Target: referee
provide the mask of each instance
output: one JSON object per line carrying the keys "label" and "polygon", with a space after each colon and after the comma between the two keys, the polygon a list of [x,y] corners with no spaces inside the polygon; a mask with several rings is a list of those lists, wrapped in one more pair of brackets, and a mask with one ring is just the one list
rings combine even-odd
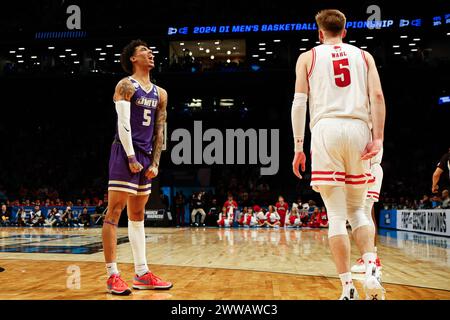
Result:
{"label": "referee", "polygon": [[438,164],[436,169],[433,174],[432,181],[432,193],[438,193],[439,189],[439,185],[438,184],[440,180],[440,178],[443,172],[446,171],[446,178],[444,184],[446,188],[448,188],[450,184],[450,148],[449,148],[448,152],[442,156]]}

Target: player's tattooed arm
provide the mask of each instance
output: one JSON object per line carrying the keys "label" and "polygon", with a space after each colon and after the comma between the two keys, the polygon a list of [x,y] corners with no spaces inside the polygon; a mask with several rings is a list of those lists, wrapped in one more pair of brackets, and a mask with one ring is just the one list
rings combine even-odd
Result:
{"label": "player's tattooed arm", "polygon": [[167,93],[164,89],[160,88],[160,94],[161,100],[160,98],[160,103],[156,112],[155,119],[156,117],[155,124],[155,138],[153,144],[153,158],[152,165],[157,167],[159,166],[160,158],[162,150],[164,138],[164,127],[167,117],[167,103],[168,97]]}
{"label": "player's tattooed arm", "polygon": [[131,128],[130,121],[130,101],[135,91],[134,86],[128,78],[123,78],[116,86],[114,95],[113,100],[115,101],[117,114],[118,114],[118,132],[120,140],[125,151],[128,157],[129,166],[131,173],[137,173],[141,171],[143,167],[137,160],[135,154],[132,142]]}
{"label": "player's tattooed arm", "polygon": [[114,100],[117,101],[121,100],[130,101],[132,96],[135,92],[135,88],[131,82],[128,78],[124,78],[117,84],[114,95]]}

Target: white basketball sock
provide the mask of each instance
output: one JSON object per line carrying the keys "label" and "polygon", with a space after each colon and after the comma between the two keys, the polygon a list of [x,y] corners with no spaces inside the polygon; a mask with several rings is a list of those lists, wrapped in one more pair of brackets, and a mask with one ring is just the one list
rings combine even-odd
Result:
{"label": "white basketball sock", "polygon": [[117,263],[113,262],[115,263],[106,263],[106,267],[108,275],[109,276],[116,274],[119,274],[119,269],[118,271]]}
{"label": "white basketball sock", "polygon": [[144,226],[144,221],[134,221],[128,220],[128,232],[129,240],[131,245],[134,261],[135,269],[135,273],[139,276],[141,276],[149,271],[147,264],[146,255],[146,242]]}
{"label": "white basketball sock", "polygon": [[353,288],[352,276],[351,272],[346,272],[348,273],[339,274],[339,277],[341,281],[342,286],[344,289],[348,286],[352,286]]}
{"label": "white basketball sock", "polygon": [[366,277],[371,275],[372,273],[373,267],[377,266],[376,265],[376,261],[377,255],[375,252],[368,252],[362,255],[366,270],[365,275]]}

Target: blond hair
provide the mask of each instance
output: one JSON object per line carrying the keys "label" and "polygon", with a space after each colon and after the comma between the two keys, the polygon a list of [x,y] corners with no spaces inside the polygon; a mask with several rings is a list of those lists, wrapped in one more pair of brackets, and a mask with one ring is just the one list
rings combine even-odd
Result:
{"label": "blond hair", "polygon": [[320,29],[328,33],[333,36],[339,35],[345,28],[346,22],[346,18],[344,14],[340,11],[335,9],[325,9],[316,14],[315,19],[317,24]]}

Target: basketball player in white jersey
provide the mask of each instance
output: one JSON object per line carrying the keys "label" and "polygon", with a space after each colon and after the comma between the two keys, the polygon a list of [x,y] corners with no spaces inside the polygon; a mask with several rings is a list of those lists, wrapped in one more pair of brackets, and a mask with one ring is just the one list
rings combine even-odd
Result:
{"label": "basketball player in white jersey", "polygon": [[[316,15],[316,20],[319,30],[319,39],[322,44],[301,55],[297,61],[295,93],[292,109],[292,120],[295,148],[293,171],[300,179],[299,165],[304,172],[306,160],[303,148],[306,112],[306,104],[309,97],[311,140],[312,185],[314,190],[319,192],[327,208],[329,223],[329,245],[343,288],[340,299],[351,300],[359,296],[353,283],[350,268],[350,245],[346,227],[346,219],[351,223],[352,234],[365,262],[365,275],[364,286],[366,293],[366,299],[384,299],[384,290],[379,281],[375,262],[377,257],[375,251],[370,222],[364,210],[368,188],[375,180],[370,171],[370,159],[379,153],[382,148],[384,135],[385,105],[379,77],[373,57],[368,53],[342,41],[346,34],[345,25],[346,19],[343,13],[337,10],[323,10]],[[369,130],[369,104],[371,109],[373,129]]]}

